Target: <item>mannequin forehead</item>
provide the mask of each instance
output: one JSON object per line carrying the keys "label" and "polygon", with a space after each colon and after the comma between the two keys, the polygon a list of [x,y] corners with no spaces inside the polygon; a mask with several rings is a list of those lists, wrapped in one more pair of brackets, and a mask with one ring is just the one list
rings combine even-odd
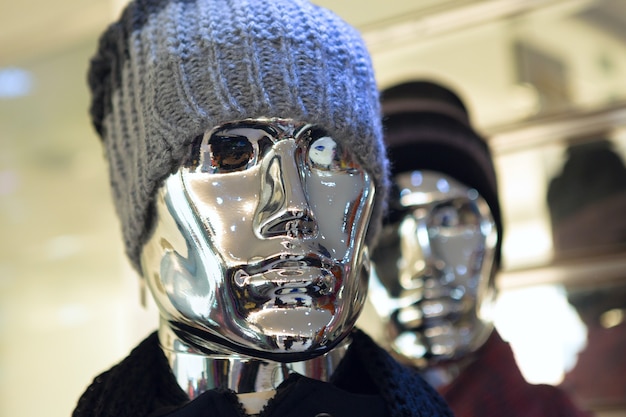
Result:
{"label": "mannequin forehead", "polygon": [[264,118],[249,118],[229,121],[216,126],[206,132],[205,137],[220,131],[228,131],[244,129],[256,130],[260,132],[262,131],[278,140],[289,138],[295,136],[305,127],[315,125],[312,123],[286,118],[272,117]]}
{"label": "mannequin forehead", "polygon": [[467,186],[446,174],[440,172],[427,170],[416,170],[401,173],[394,176],[393,180],[397,188],[398,193],[392,196],[392,205],[396,205],[403,208],[430,204],[434,202],[459,198],[468,198],[472,200],[476,199],[479,195],[475,189]]}
{"label": "mannequin forehead", "polygon": [[340,141],[342,138],[332,134],[330,130],[321,125],[306,121],[285,118],[273,117],[263,117],[261,118],[249,118],[229,121],[215,126],[207,130],[203,136],[203,142],[206,143],[212,136],[223,134],[241,135],[246,137],[251,140],[258,140],[264,137],[271,139],[274,143],[282,140],[298,138],[305,134],[309,129],[314,129],[322,134],[333,137],[333,139]]}

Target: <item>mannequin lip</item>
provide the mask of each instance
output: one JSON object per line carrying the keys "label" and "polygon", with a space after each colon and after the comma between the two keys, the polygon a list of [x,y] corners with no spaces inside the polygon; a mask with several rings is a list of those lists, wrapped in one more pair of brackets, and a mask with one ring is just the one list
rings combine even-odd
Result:
{"label": "mannequin lip", "polygon": [[334,291],[336,281],[336,277],[328,269],[307,265],[305,266],[274,268],[248,276],[245,271],[241,270],[236,271],[233,277],[234,284],[241,288],[247,287],[254,291],[263,291],[263,287],[271,287],[271,292],[278,296],[282,293],[295,292],[299,288],[308,294],[328,295]]}
{"label": "mannequin lip", "polygon": [[[449,283],[441,283],[440,279],[433,280],[420,277],[413,280],[422,283],[415,288],[409,289],[405,289],[399,298],[410,300],[443,300],[447,299],[459,302],[471,293],[471,289],[457,281]],[[427,286],[424,283],[428,280],[432,284]]]}
{"label": "mannequin lip", "polygon": [[255,267],[247,266],[234,270],[231,276],[232,285],[245,293],[250,297],[258,301],[264,300],[262,304],[270,303],[276,308],[311,307],[315,308],[320,307],[319,303],[326,304],[333,299],[338,287],[337,282],[341,280],[341,276],[336,276],[331,268],[332,263],[326,261],[319,256],[283,255],[278,257],[267,258]]}
{"label": "mannequin lip", "polygon": [[395,310],[397,316],[396,320],[407,330],[414,330],[423,328],[424,326],[429,327],[443,323],[453,323],[459,320],[466,313],[463,302],[459,300],[455,300],[449,297],[434,298],[422,299],[419,301],[400,307]]}
{"label": "mannequin lip", "polygon": [[247,285],[251,285],[255,286],[269,283],[280,284],[292,284],[301,283],[305,286],[320,280],[326,280],[335,278],[330,267],[335,263],[330,260],[312,253],[305,254],[283,254],[273,257],[266,258],[255,263],[255,265],[243,265],[233,269],[231,276],[235,284],[240,287]]}

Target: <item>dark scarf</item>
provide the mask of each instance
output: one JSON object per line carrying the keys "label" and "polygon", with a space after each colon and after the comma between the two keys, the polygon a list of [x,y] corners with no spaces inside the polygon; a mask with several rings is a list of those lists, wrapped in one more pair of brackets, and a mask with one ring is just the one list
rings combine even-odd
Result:
{"label": "dark scarf", "polygon": [[[414,371],[400,365],[361,331],[355,330],[352,334],[352,344],[329,384],[296,375],[289,378],[278,388],[276,396],[268,404],[260,415],[267,416],[307,415],[312,412],[317,413],[320,408],[334,410],[334,417],[360,415],[380,415],[396,417],[453,417],[443,399]],[[82,396],[72,416],[77,417],[146,417],[166,415],[175,416],[241,416],[245,415],[233,392],[214,390],[206,392],[192,402],[178,385],[161,349],[155,332],[134,349],[122,362],[97,377]]]}

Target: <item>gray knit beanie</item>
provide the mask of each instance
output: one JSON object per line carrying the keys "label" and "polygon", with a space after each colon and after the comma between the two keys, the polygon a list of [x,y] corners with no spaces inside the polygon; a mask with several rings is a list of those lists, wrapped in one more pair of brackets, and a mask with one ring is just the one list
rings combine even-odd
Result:
{"label": "gray knit beanie", "polygon": [[140,253],[154,226],[154,197],[163,180],[181,166],[191,142],[208,129],[227,121],[261,117],[291,118],[321,125],[336,139],[354,152],[362,166],[371,174],[377,189],[373,216],[366,239],[370,245],[379,231],[387,187],[387,166],[382,139],[378,94],[369,55],[358,32],[331,12],[302,0],[137,0],[127,6],[118,22],[111,25],[101,37],[98,51],[92,60],[88,77],[92,94],[91,115],[93,124],[103,140],[110,168],[110,177],[116,209],[121,220],[127,253],[136,269],[141,272]]}

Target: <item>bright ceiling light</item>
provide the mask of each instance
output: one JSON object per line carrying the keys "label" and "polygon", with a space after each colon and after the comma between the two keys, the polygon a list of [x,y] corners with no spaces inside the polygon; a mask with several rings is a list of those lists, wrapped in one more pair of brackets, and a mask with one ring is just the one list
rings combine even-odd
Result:
{"label": "bright ceiling light", "polygon": [[0,70],[0,99],[15,98],[25,96],[31,93],[33,85],[33,78],[31,72],[18,68],[5,68]]}

